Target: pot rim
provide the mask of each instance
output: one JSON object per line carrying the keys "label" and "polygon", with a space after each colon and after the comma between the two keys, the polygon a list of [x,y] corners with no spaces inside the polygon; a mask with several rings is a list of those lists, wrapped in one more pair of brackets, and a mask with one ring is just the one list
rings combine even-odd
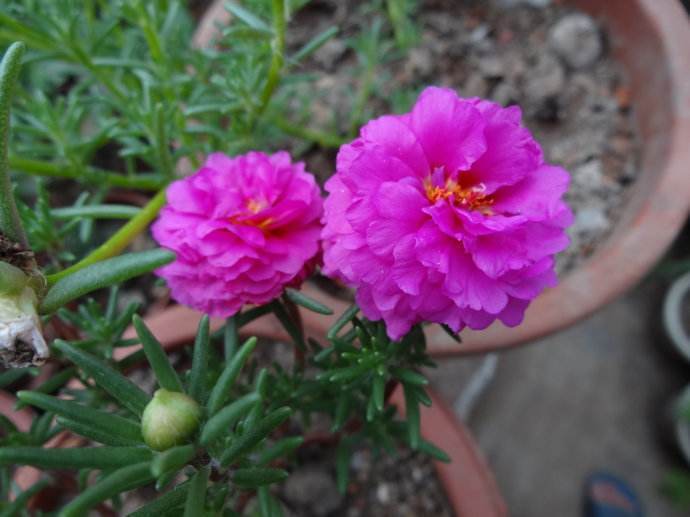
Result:
{"label": "pot rim", "polygon": [[673,429],[677,446],[683,456],[686,463],[690,466],[690,421],[682,419],[678,415],[678,409],[682,406],[690,403],[690,383],[678,394],[672,403],[669,411],[673,422]]}
{"label": "pot rim", "polygon": [[664,298],[663,311],[663,320],[665,329],[668,337],[677,352],[688,362],[690,362],[690,335],[687,330],[682,318],[682,304],[687,297],[690,291],[690,271],[675,280]]}

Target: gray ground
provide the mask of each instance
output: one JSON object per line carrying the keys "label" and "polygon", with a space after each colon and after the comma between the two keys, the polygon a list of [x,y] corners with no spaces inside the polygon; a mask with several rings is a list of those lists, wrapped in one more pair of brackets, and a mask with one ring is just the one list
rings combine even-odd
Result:
{"label": "gray ground", "polygon": [[[579,517],[583,478],[592,470],[604,468],[625,476],[643,497],[650,517],[671,517],[685,515],[673,508],[657,489],[667,470],[679,464],[673,448],[668,444],[662,422],[670,398],[690,381],[690,368],[674,356],[660,327],[660,305],[664,284],[653,276],[628,294],[577,326],[528,346],[500,355],[495,379],[482,396],[468,421],[493,469],[513,517]],[[450,400],[455,399],[467,377],[457,373],[476,369],[477,360],[443,360],[434,377],[434,386]]]}

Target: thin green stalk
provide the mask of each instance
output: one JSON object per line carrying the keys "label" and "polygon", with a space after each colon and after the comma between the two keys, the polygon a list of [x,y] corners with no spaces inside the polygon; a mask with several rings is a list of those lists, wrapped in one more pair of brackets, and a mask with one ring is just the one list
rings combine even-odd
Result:
{"label": "thin green stalk", "polygon": [[21,515],[28,505],[33,496],[37,494],[50,484],[50,480],[44,478],[39,481],[16,496],[13,502],[7,502],[7,504],[0,513],[0,517],[12,517],[16,515]]}
{"label": "thin green stalk", "polygon": [[128,491],[153,481],[153,477],[150,472],[150,462],[143,462],[123,467],[109,474],[92,485],[82,492],[60,511],[59,517],[78,517],[88,515],[90,509],[99,503],[123,492]]}
{"label": "thin green stalk", "polygon": [[39,160],[14,157],[9,158],[9,168],[31,175],[79,180],[97,184],[105,183],[111,186],[155,191],[164,186],[166,180],[154,173],[142,173],[135,176],[130,176],[93,167],[87,167],[77,170],[65,164],[60,164]]}
{"label": "thin green stalk", "polygon": [[165,56],[158,32],[147,10],[147,3],[140,3],[137,5],[138,21],[148,45],[152,60],[163,67],[165,63]]}
{"label": "thin green stalk", "polygon": [[61,220],[67,220],[75,218],[100,219],[129,219],[139,214],[141,210],[139,207],[128,205],[108,204],[110,205],[90,205],[63,207],[51,209],[50,213],[53,218]]}
{"label": "thin green stalk", "polygon": [[66,57],[80,64],[93,75],[94,78],[99,82],[121,103],[127,103],[127,96],[108,78],[103,73],[103,68],[99,68],[92,60],[90,55],[83,49],[79,45],[78,41],[64,40],[66,50],[62,52]]}
{"label": "thin green stalk", "polygon": [[190,483],[184,510],[183,517],[193,517],[205,514],[205,504],[209,471],[208,467],[204,467],[195,474]]}
{"label": "thin green stalk", "polygon": [[376,64],[374,60],[370,58],[367,63],[362,80],[361,86],[353,105],[351,120],[350,135],[353,137],[357,135],[366,104],[370,97],[372,92],[376,68]]}
{"label": "thin green stalk", "polygon": [[11,17],[5,14],[0,12],[0,27],[3,27],[0,31],[0,38],[8,40],[14,39],[23,41],[30,45],[32,49],[39,49],[47,51],[54,50],[54,42],[46,36]]}
{"label": "thin green stalk", "polygon": [[224,356],[226,361],[230,361],[236,351],[239,339],[237,319],[234,315],[226,319],[226,324],[224,328]]}
{"label": "thin green stalk", "polygon": [[155,139],[158,151],[158,158],[159,168],[168,179],[173,176],[175,170],[172,156],[170,151],[167,133],[165,123],[165,111],[162,103],[158,103],[156,106],[154,115],[155,131]]}
{"label": "thin green stalk", "polygon": [[141,211],[121,228],[104,243],[79,262],[68,268],[58,273],[48,276],[48,282],[50,286],[62,278],[63,278],[90,265],[115,256],[122,252],[138,235],[144,231],[157,215],[165,203],[166,198],[164,189],[157,193]]}
{"label": "thin green stalk", "polygon": [[274,37],[271,43],[272,49],[272,56],[265,86],[262,92],[259,106],[256,112],[257,117],[261,115],[265,110],[275,90],[279,84],[284,63],[286,21],[285,0],[272,0],[272,12]]}
{"label": "thin green stalk", "polygon": [[0,64],[0,232],[10,239],[26,248],[28,244],[24,230],[19,217],[9,176],[8,144],[9,140],[10,106],[13,91],[21,66],[21,61],[25,48],[24,43],[14,43],[7,50]]}

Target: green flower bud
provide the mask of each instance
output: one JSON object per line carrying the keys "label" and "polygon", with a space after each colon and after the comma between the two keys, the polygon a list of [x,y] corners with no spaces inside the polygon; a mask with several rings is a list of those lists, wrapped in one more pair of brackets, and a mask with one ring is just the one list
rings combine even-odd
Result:
{"label": "green flower bud", "polygon": [[186,442],[198,428],[201,415],[201,408],[192,398],[182,393],[159,389],[155,393],[153,398],[146,407],[142,416],[142,433],[145,443],[154,450],[161,451]]}

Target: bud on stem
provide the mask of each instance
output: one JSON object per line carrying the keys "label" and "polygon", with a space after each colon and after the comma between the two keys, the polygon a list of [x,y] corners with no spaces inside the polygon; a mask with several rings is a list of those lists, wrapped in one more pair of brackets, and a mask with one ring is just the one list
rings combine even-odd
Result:
{"label": "bud on stem", "polygon": [[190,397],[182,393],[159,389],[155,393],[153,398],[146,407],[142,416],[142,433],[145,443],[154,450],[162,451],[186,442],[193,434],[198,427],[201,415],[200,406]]}
{"label": "bud on stem", "polygon": [[25,46],[21,43],[14,43],[6,51],[0,63],[0,364],[6,367],[23,367],[41,364],[48,356],[48,349],[42,334],[39,318],[37,314],[37,293],[42,295],[43,277],[36,266],[32,253],[27,251],[28,243],[17,211],[9,175],[8,145],[10,104],[14,88],[18,77]]}

